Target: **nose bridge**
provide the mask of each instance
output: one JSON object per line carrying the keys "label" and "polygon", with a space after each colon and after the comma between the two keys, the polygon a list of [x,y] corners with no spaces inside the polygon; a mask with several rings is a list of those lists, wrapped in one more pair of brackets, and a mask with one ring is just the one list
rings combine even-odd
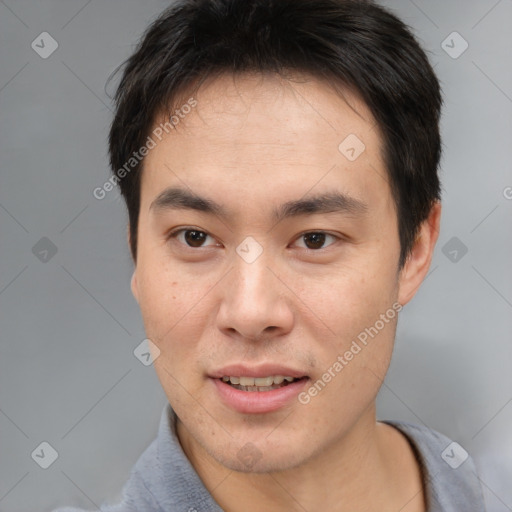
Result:
{"label": "nose bridge", "polygon": [[270,251],[260,249],[258,255],[255,251],[255,246],[251,246],[249,241],[249,247],[238,247],[237,252],[234,256],[233,265],[228,284],[224,291],[221,308],[219,312],[219,327],[225,330],[236,331],[246,338],[257,339],[267,328],[267,333],[272,329],[286,330],[290,328],[293,316],[282,292],[282,285],[271,270],[275,264]]}
{"label": "nose bridge", "polygon": [[262,251],[258,254],[255,248],[251,247],[246,253],[242,252],[244,248],[239,246],[234,264],[235,265],[233,279],[234,290],[232,292],[239,302],[256,301],[255,305],[260,308],[270,300],[275,290],[276,285],[275,278],[273,274],[268,267],[272,265],[268,251]]}
{"label": "nose bridge", "polygon": [[271,273],[267,267],[273,264],[268,240],[258,235],[257,239],[252,236],[246,236],[240,244],[236,248],[236,254],[233,255],[234,261],[235,280],[237,285],[247,289],[247,291],[254,292],[258,292],[258,288],[262,286],[265,281],[269,279]]}

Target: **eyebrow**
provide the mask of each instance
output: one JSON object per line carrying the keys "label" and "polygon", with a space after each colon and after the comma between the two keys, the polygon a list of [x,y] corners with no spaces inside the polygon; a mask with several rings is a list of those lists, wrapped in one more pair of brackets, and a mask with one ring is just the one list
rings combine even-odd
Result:
{"label": "eyebrow", "polygon": [[[275,222],[279,222],[287,218],[305,215],[333,213],[342,213],[353,216],[362,216],[367,212],[368,208],[367,204],[351,196],[335,191],[286,202],[273,210],[271,219]],[[157,196],[150,206],[150,210],[158,212],[170,209],[184,209],[193,210],[227,219],[230,215],[224,206],[208,198],[200,196],[185,189],[172,187],[166,189]]]}

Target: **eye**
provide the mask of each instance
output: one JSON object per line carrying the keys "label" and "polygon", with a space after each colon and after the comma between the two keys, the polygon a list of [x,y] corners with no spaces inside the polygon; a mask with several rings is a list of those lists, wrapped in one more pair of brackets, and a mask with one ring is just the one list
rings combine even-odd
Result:
{"label": "eye", "polygon": [[322,249],[326,241],[326,237],[330,237],[335,241],[339,239],[339,237],[320,231],[316,232],[310,232],[304,233],[296,240],[304,240],[305,244],[305,248],[311,250],[317,250]]}
{"label": "eye", "polygon": [[[205,232],[198,229],[192,228],[182,228],[172,232],[168,234],[167,239],[169,240],[174,239],[178,239],[182,244],[187,246],[191,248],[196,248],[205,247],[204,242],[208,237],[214,240],[210,235]],[[216,243],[212,245],[220,245]]]}

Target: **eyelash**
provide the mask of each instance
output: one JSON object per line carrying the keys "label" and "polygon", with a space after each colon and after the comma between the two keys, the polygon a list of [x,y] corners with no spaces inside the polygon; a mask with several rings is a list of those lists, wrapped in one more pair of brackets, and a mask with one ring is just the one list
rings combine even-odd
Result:
{"label": "eyelash", "polygon": [[[336,243],[336,241],[342,240],[342,237],[333,234],[325,231],[319,230],[314,230],[312,231],[307,231],[303,232],[296,237],[295,240],[299,240],[306,235],[311,234],[323,234],[331,237],[336,240],[327,246],[319,249],[310,249],[306,247],[302,248],[309,253],[316,253],[321,251],[327,248]],[[208,233],[200,229],[193,227],[187,227],[183,228],[179,228],[168,233],[166,237],[166,241],[169,242],[173,239],[177,238],[179,234],[189,231],[195,231],[201,233],[203,233],[208,236],[212,236]],[[182,243],[186,248],[192,250],[203,249],[207,249],[214,246],[196,247],[192,247],[186,244],[187,243]]]}

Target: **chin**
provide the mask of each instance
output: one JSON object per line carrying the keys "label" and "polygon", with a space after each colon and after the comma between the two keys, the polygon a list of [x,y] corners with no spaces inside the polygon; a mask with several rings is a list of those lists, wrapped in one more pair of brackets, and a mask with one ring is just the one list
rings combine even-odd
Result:
{"label": "chin", "polygon": [[[234,471],[244,473],[264,474],[289,470],[299,466],[307,461],[312,454],[309,454],[303,450],[299,449],[299,444],[287,445],[279,444],[250,442],[252,441],[248,440],[244,442],[232,442],[224,449],[220,449],[216,447],[207,450],[210,456],[223,466]],[[242,447],[238,449],[234,448],[235,445]],[[304,443],[300,443],[300,446],[304,446]]]}

